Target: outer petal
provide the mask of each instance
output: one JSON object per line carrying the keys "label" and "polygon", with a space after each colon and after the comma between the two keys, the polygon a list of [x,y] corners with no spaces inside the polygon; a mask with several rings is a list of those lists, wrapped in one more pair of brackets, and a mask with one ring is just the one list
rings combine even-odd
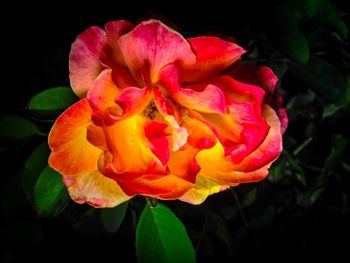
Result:
{"label": "outer petal", "polygon": [[[155,180],[151,180],[146,177],[142,177],[129,181],[117,181],[125,193],[129,195],[139,194],[153,197],[166,200],[171,200],[179,198],[193,186],[193,184],[183,179],[176,176],[170,174],[159,177]],[[152,177],[152,175],[149,176]]]}
{"label": "outer petal", "polygon": [[281,129],[283,135],[288,125],[288,118],[285,109],[281,107],[282,103],[282,98],[279,94],[276,89],[278,82],[278,78],[270,68],[265,66],[258,66],[254,64],[245,64],[234,67],[230,74],[236,79],[243,82],[259,86],[263,88],[266,92],[264,99],[264,102],[268,104],[274,108],[277,112],[281,122]]}
{"label": "outer petal", "polygon": [[264,98],[266,103],[270,103],[273,95],[277,86],[278,80],[277,76],[274,73],[269,67],[263,66],[259,66],[255,64],[245,64],[234,67],[230,74],[237,80],[245,83],[254,85],[258,86],[262,88],[266,91],[265,98]]}
{"label": "outer petal", "polygon": [[95,207],[113,207],[131,198],[125,194],[115,182],[103,176],[97,169],[97,163],[102,151],[89,143],[86,138],[87,134],[87,127],[91,122],[90,117],[91,111],[86,99],[83,99],[78,102],[66,110],[56,121],[49,135],[49,145],[52,151],[49,160],[49,165],[56,170],[63,174],[63,180],[73,200],[79,203],[87,202]]}
{"label": "outer petal", "polygon": [[225,148],[225,154],[230,155],[232,160],[236,163],[241,162],[244,158],[258,147],[266,137],[269,128],[265,120],[262,115],[261,110],[264,92],[260,87],[242,83],[235,80],[228,76],[223,76],[209,80],[209,82],[225,91],[228,113],[224,114],[202,113],[202,116],[206,122],[210,124],[216,131],[219,139]]}
{"label": "outer petal", "polygon": [[217,143],[213,148],[199,152],[195,158],[202,169],[201,173],[206,176],[215,180],[223,184],[227,184],[249,182],[257,181],[262,179],[267,176],[269,167],[274,160],[278,157],[282,150],[282,139],[280,131],[280,125],[279,120],[276,114],[269,106],[264,106],[264,114],[268,123],[271,127],[266,138],[259,148],[258,148],[244,159],[241,163],[237,164],[230,161],[225,155],[224,149],[220,143]]}
{"label": "outer petal", "polygon": [[225,190],[229,188],[229,186],[227,185],[222,185],[211,179],[206,177],[199,174],[197,177],[196,181],[194,186],[180,198],[180,200],[196,205],[200,204],[204,202],[208,196]]}
{"label": "outer petal", "polygon": [[63,181],[67,188],[72,199],[76,202],[81,204],[86,202],[94,207],[98,208],[107,207],[114,207],[128,200],[132,197],[125,194],[117,183],[101,174],[97,169],[93,171],[88,171],[84,172],[74,175],[67,176],[63,176]]}
{"label": "outer petal", "polygon": [[105,56],[104,49],[107,43],[107,39],[105,31],[98,27],[94,26],[88,29],[78,36],[75,41],[72,45],[69,59],[70,81],[74,92],[80,97],[84,97],[101,71],[106,67],[101,64],[100,58]]}
{"label": "outer petal", "polygon": [[165,66],[172,63],[179,62],[193,64],[195,61],[195,57],[188,42],[179,34],[159,21],[155,20],[150,20],[141,23],[131,31],[131,32],[120,37],[118,42],[124,56],[126,62],[135,78],[141,83],[145,83],[149,84],[157,82],[159,71]]}
{"label": "outer petal", "polygon": [[279,119],[274,110],[268,105],[264,105],[263,109],[264,115],[270,128],[269,132],[263,143],[252,153],[239,164],[243,169],[243,171],[253,171],[275,160],[279,156],[282,151],[282,141],[281,124]]}
{"label": "outer petal", "polygon": [[160,72],[159,81],[175,100],[179,103],[185,106],[185,107],[203,112],[209,112],[226,113],[225,96],[221,89],[215,86],[210,84],[205,86],[201,91],[197,91],[189,87],[183,88],[180,86],[178,72],[175,66],[169,65]]}
{"label": "outer petal", "polygon": [[111,21],[106,24],[105,25],[105,29],[108,43],[108,47],[106,49],[106,53],[107,57],[105,59],[114,64],[125,65],[125,62],[119,46],[118,43],[118,39],[123,35],[127,33],[133,29],[134,25],[131,23],[127,21],[123,20],[119,20],[115,21]]}
{"label": "outer petal", "polygon": [[217,74],[221,72],[238,60],[245,51],[244,49],[234,43],[228,42],[216,37],[211,37],[206,36],[202,37],[189,38],[188,40],[194,52],[197,56],[197,60],[195,65],[186,66],[181,69],[181,77],[182,81],[189,82],[195,82],[207,79],[207,78]]}
{"label": "outer petal", "polygon": [[70,175],[80,173],[86,171],[92,171],[97,169],[97,161],[102,152],[100,149],[90,144],[86,138],[88,125],[92,123],[90,117],[91,113],[91,110],[86,99],[82,99],[67,109],[56,121],[49,134],[49,145],[52,151],[49,160],[50,166],[65,175]]}

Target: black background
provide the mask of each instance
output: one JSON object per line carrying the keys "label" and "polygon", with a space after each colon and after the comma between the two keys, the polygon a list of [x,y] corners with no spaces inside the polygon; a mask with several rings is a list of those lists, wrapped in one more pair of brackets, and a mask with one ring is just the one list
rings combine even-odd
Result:
{"label": "black background", "polygon": [[[269,11],[271,7],[277,5],[279,1],[260,1],[246,0],[226,3],[216,1],[204,2],[192,7],[172,1],[160,4],[152,2],[142,4],[98,1],[91,3],[82,3],[78,7],[54,1],[42,4],[13,2],[11,7],[2,9],[1,26],[1,53],[2,75],[0,87],[1,94],[0,113],[14,113],[22,115],[27,102],[36,93],[47,88],[57,86],[69,86],[68,69],[68,58],[70,47],[76,36],[92,25],[102,26],[108,21],[122,19],[128,20],[135,23],[146,18],[158,18],[173,26],[186,37],[207,34],[216,34],[224,37],[233,36],[244,47],[249,41],[250,36],[260,33],[267,35],[271,34],[269,27],[270,21]],[[214,238],[213,244],[204,242],[198,250],[198,262],[246,262],[254,259],[273,262],[289,262],[306,259],[315,260],[321,257],[335,258],[345,256],[350,248],[350,238],[349,213],[345,214],[329,212],[326,202],[338,203],[338,199],[332,199],[338,188],[331,186],[327,194],[332,197],[316,204],[307,210],[296,208],[292,196],[290,184],[271,185],[267,183],[259,187],[260,194],[266,198],[258,203],[260,208],[271,204],[277,209],[283,206],[283,212],[277,215],[272,224],[246,230],[241,218],[229,221],[225,227],[231,235],[229,249]],[[134,239],[134,218],[140,214],[128,211],[126,219],[117,235],[105,234],[92,220],[81,216],[89,207],[71,204],[62,216],[52,219],[38,219],[35,212],[29,206],[14,202],[12,206],[18,206],[15,217],[2,219],[2,243],[4,250],[1,258],[10,262],[19,260],[54,261],[92,261],[135,262]],[[183,221],[192,239],[197,239],[208,211],[215,213],[230,203],[235,203],[231,193],[227,192],[212,197],[202,206],[194,207],[175,201],[167,203]],[[33,143],[25,146],[20,152],[14,149],[2,159],[3,171],[1,175],[4,183],[8,182],[11,176],[21,169],[24,161],[33,148]],[[218,226],[222,223],[214,216],[209,216],[209,228],[213,228],[211,235],[221,237],[227,234]],[[321,163],[330,149],[330,142],[326,142],[327,149],[322,152],[313,152]],[[9,226],[12,232],[16,230],[22,233],[18,239],[6,239]],[[142,198],[135,198],[135,211],[139,213],[144,203]],[[292,125],[288,135],[298,137],[298,128]],[[238,188],[238,194],[246,192],[257,184]],[[336,1],[339,8],[347,12],[346,1]],[[251,221],[256,221],[255,212],[249,212]],[[44,237],[34,231],[38,226]],[[326,129],[323,136],[329,136],[330,132]],[[205,251],[208,247],[212,249],[213,253]],[[24,233],[32,228],[34,233]]]}

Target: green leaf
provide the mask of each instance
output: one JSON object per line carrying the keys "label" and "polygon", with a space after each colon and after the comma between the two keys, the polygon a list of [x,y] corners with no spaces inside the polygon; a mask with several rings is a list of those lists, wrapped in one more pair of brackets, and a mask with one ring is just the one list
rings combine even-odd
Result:
{"label": "green leaf", "polygon": [[57,172],[51,168],[47,166],[40,175],[35,186],[35,203],[37,211],[40,216],[54,216],[62,212],[68,203],[69,197],[66,189],[64,185],[62,180],[62,176]]}
{"label": "green leaf", "polygon": [[347,24],[343,21],[341,17],[341,13],[338,11],[334,5],[332,5],[326,13],[321,17],[320,18],[320,22],[324,24],[326,26],[328,26],[335,30],[340,34],[342,38],[347,39],[349,31]]}
{"label": "green leaf", "polygon": [[44,142],[34,149],[34,150],[25,163],[22,175],[22,185],[27,198],[29,200],[33,207],[35,207],[34,200],[34,191],[35,185],[41,173],[47,165],[50,151],[47,142]]}
{"label": "green leaf", "polygon": [[299,0],[299,1],[301,4],[301,13],[302,13],[304,17],[309,19],[314,17],[322,13],[328,8],[330,7],[330,1],[328,0]]}
{"label": "green leaf", "polygon": [[268,180],[271,182],[277,182],[283,178],[283,173],[285,166],[286,160],[287,159],[282,157],[278,160],[273,165],[270,169],[269,175],[268,176]]}
{"label": "green leaf", "polygon": [[345,106],[341,105],[336,105],[332,103],[328,105],[324,108],[322,115],[323,120],[324,119],[328,117],[330,117],[334,115],[336,113]]}
{"label": "green leaf", "polygon": [[300,164],[300,161],[289,154],[287,152],[286,156],[289,166],[290,164],[291,169],[299,182],[303,185],[305,186],[306,184],[306,179],[304,171]]}
{"label": "green leaf", "polygon": [[350,104],[350,75],[347,75],[347,79],[346,94],[346,103],[349,104]]}
{"label": "green leaf", "polygon": [[78,98],[74,93],[71,88],[63,87],[54,87],[56,88],[51,88],[43,91],[32,97],[27,107],[31,110],[48,111],[58,111],[63,110],[67,108],[76,102]]}
{"label": "green leaf", "polygon": [[346,91],[346,80],[338,68],[324,60],[318,57],[312,57],[308,64],[305,66],[298,66],[291,64],[290,68],[292,72],[304,85],[312,88],[316,92],[322,95],[325,100],[335,102],[338,106],[344,103]]}
{"label": "green leaf", "polygon": [[160,262],[165,263],[189,263],[196,262],[194,249],[185,229],[181,222],[173,213],[173,212],[164,205],[159,203],[154,208],[148,202],[142,213],[137,226],[136,235],[136,248],[138,263],[144,263],[149,262],[156,263]]}
{"label": "green leaf", "polygon": [[323,174],[325,175],[329,175],[341,161],[345,150],[349,143],[349,140],[344,137],[341,135],[336,135],[332,137],[332,149],[325,162],[325,164],[323,168]]}
{"label": "green leaf", "polygon": [[344,162],[342,162],[342,165],[343,169],[349,173],[350,173],[350,165]]}
{"label": "green leaf", "polygon": [[326,159],[321,175],[317,177],[310,190],[306,193],[302,195],[298,198],[298,204],[306,206],[310,206],[320,197],[324,190],[334,169],[341,163],[344,152],[349,143],[349,141],[341,135],[335,135],[332,139],[332,147],[331,151]]}
{"label": "green leaf", "polygon": [[254,188],[245,195],[242,201],[242,206],[245,207],[251,206],[255,201],[256,200],[257,192],[257,188]]}
{"label": "green leaf", "polygon": [[125,202],[113,208],[107,208],[101,209],[100,217],[102,224],[104,228],[107,232],[112,233],[116,232],[119,228],[125,217],[126,211],[128,206],[128,202]]}
{"label": "green leaf", "polygon": [[270,15],[272,17],[270,26],[271,30],[271,36],[279,49],[286,53],[287,57],[288,56],[297,62],[302,64],[306,64],[308,62],[310,54],[309,53],[309,49],[307,41],[303,33],[299,29],[298,21],[295,15],[286,8],[273,8]]}
{"label": "green leaf", "polygon": [[32,122],[24,118],[18,116],[12,115],[1,115],[0,118],[0,139],[2,140],[6,140],[10,139],[15,140],[20,140],[28,138],[39,134],[40,132],[36,125]]}

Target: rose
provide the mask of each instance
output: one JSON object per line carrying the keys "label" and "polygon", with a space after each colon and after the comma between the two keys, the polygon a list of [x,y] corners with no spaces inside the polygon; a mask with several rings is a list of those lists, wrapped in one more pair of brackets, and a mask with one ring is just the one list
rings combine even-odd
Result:
{"label": "rose", "polygon": [[71,86],[81,100],[67,109],[56,121],[50,133],[49,142],[51,153],[49,160],[50,166],[60,172],[72,199],[80,204],[86,202],[95,207],[112,207],[138,194],[163,199],[178,199],[195,204],[201,203],[209,195],[242,183],[259,181],[267,176],[269,167],[282,151],[282,134],[287,124],[287,118],[284,110],[280,108],[280,101],[275,89],[278,79],[268,67],[234,65],[245,51],[236,44],[214,37],[197,37],[186,39],[159,21],[149,19],[136,26],[126,21],[114,21],[106,24],[104,30],[98,27],[91,27],[77,37],[72,46],[69,63]]}

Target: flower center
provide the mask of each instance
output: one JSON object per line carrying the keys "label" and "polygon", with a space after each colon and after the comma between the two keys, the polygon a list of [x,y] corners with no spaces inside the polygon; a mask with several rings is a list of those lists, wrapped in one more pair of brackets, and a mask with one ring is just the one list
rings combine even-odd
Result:
{"label": "flower center", "polygon": [[145,109],[144,108],[143,114],[147,117],[152,120],[156,117],[157,109],[156,105],[155,105],[154,101],[151,101]]}

